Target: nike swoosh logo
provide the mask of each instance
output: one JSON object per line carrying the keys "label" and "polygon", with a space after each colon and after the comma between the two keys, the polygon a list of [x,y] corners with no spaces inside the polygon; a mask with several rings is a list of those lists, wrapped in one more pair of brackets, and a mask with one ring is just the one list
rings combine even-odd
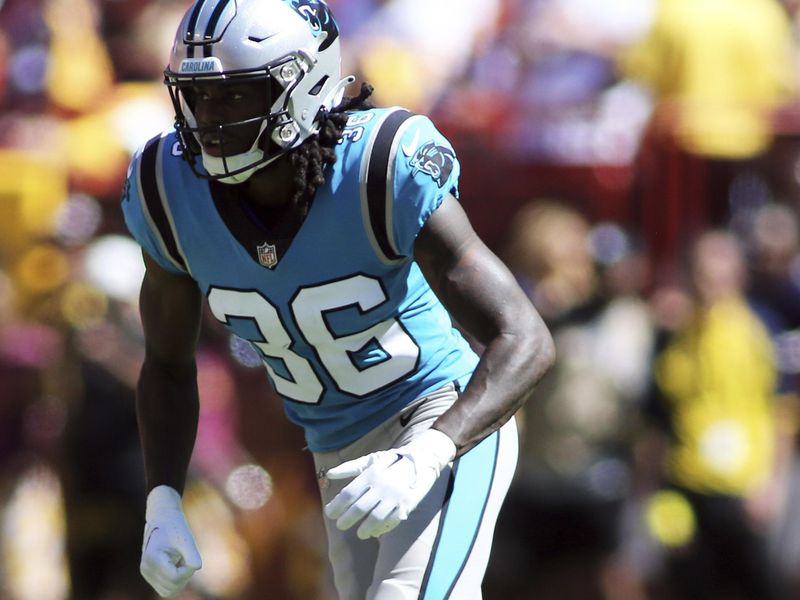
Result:
{"label": "nike swoosh logo", "polygon": [[249,35],[248,40],[258,43],[260,43],[277,35],[277,33],[275,33],[262,37],[254,36],[250,36]]}
{"label": "nike swoosh logo", "polygon": [[412,157],[416,151],[419,143],[420,132],[416,129],[415,135],[411,143],[407,145],[403,144],[401,148],[404,154],[408,157]]}
{"label": "nike swoosh logo", "polygon": [[419,405],[414,406],[411,410],[406,413],[401,415],[399,420],[401,427],[406,427],[417,410],[421,404],[417,404]]}

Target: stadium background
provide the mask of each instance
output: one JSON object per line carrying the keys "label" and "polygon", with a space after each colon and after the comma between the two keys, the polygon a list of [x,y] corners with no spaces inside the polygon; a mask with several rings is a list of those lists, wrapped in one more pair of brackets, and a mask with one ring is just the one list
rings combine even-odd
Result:
{"label": "stadium background", "polygon": [[[796,95],[800,25],[794,0],[437,0],[330,0],[344,36],[344,70],[375,85],[378,105],[401,105],[429,115],[453,142],[462,162],[461,196],[478,232],[515,270],[555,332],[577,324],[583,337],[563,342],[574,375],[546,382],[541,395],[562,400],[563,412],[529,410],[519,421],[524,427],[519,486],[501,520],[485,598],[673,598],[664,558],[692,522],[676,506],[665,529],[654,504],[659,469],[646,423],[658,340],[684,323],[693,302],[683,273],[689,241],[712,228],[724,228],[740,240],[752,269],[770,260],[780,263],[782,290],[760,300],[784,308],[780,325],[770,324],[781,382],[775,442],[782,451],[769,501],[753,504],[778,578],[794,590],[800,571],[800,533],[797,529],[796,384],[800,312],[797,212],[800,207],[800,121]],[[126,235],[117,204],[130,155],[140,143],[171,124],[172,112],[161,78],[172,36],[187,0],[0,0],[0,598],[12,600],[135,599],[152,597],[137,575],[144,497],[132,392],[143,352],[136,300],[142,267],[137,248]],[[300,432],[286,421],[252,350],[207,320],[200,346],[201,425],[186,502],[206,564],[182,599],[332,600],[314,478]],[[591,525],[569,522],[574,514],[548,522],[553,506],[578,506]],[[545,509],[524,494],[528,482],[541,497],[557,498]],[[592,318],[581,320],[575,310],[591,305]]]}

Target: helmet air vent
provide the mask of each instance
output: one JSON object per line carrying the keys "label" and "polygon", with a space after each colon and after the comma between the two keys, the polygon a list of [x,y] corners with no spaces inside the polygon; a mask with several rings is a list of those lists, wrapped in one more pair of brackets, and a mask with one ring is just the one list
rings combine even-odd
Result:
{"label": "helmet air vent", "polygon": [[318,96],[327,82],[330,76],[326,75],[321,78],[313,88],[308,91],[310,96]]}

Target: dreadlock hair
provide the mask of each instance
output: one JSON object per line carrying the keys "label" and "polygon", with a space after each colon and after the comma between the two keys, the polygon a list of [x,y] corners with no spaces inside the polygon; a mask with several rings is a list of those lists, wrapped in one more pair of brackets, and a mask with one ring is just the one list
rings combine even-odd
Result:
{"label": "dreadlock hair", "polygon": [[324,169],[336,162],[335,148],[341,138],[348,119],[347,111],[371,109],[375,107],[368,99],[374,88],[363,82],[359,94],[353,97],[345,97],[341,103],[329,111],[321,110],[319,132],[311,136],[301,145],[288,155],[295,170],[294,182],[295,191],[290,203],[299,207],[302,213],[306,213],[310,205],[310,200],[318,189],[325,183]]}

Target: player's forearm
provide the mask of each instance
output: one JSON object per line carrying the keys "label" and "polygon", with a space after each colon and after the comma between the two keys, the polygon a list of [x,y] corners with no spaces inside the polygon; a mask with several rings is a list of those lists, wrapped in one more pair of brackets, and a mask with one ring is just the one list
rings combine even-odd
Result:
{"label": "player's forearm", "polygon": [[136,407],[139,430],[143,453],[147,486],[148,490],[160,485],[167,485],[182,493],[197,431],[199,412],[199,400],[196,379],[196,366],[194,361],[181,365],[170,365],[147,358],[144,363],[138,383]]}
{"label": "player's forearm", "polygon": [[530,397],[536,385],[553,363],[555,356],[554,346],[549,332],[537,315],[524,319],[511,331],[497,335],[488,343],[466,390],[452,407],[438,418],[433,427],[447,434],[455,442],[459,456],[505,424]]}
{"label": "player's forearm", "polygon": [[[452,263],[436,265],[437,257],[428,266],[429,280],[434,282],[435,290],[460,325],[484,346],[480,361],[465,391],[452,407],[437,419],[433,426],[450,436],[461,455],[507,422],[527,400],[538,382],[553,363],[555,356],[553,340],[545,324],[507,267],[476,238],[472,238],[462,245]],[[434,255],[446,256],[445,252],[433,252]]]}

